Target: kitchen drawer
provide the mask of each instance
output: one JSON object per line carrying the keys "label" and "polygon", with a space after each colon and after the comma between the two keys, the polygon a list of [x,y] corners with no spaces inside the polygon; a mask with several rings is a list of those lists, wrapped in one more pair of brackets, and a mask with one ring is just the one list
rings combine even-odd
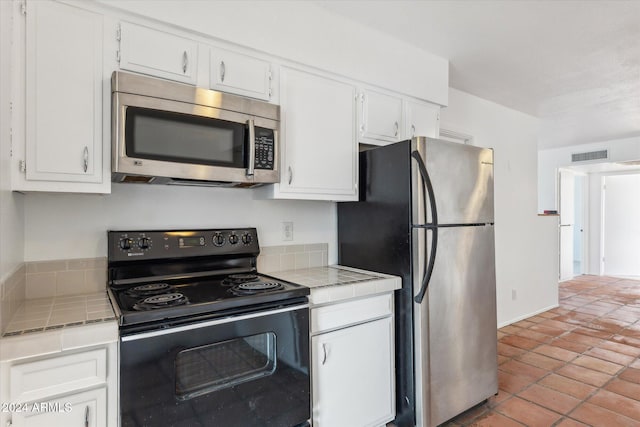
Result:
{"label": "kitchen drawer", "polygon": [[381,295],[334,304],[311,309],[311,333],[313,334],[336,329],[382,317],[392,315],[393,309],[393,293],[387,293]]}
{"label": "kitchen drawer", "polygon": [[13,365],[10,369],[10,402],[28,402],[92,386],[106,384],[107,376],[107,349],[103,348],[84,352],[65,355],[36,361]]}

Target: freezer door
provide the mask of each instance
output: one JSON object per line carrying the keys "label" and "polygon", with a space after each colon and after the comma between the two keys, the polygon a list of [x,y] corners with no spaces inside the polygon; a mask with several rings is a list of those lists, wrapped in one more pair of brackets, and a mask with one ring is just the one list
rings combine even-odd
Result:
{"label": "freezer door", "polygon": [[[448,227],[439,229],[437,255],[430,283],[425,297],[420,304],[414,303],[414,326],[416,354],[416,425],[420,427],[437,426],[495,394],[498,390],[497,375],[497,334],[494,241],[494,226],[478,226]],[[413,232],[413,243],[415,250],[414,296],[419,290],[432,239],[432,231],[416,228]]]}
{"label": "freezer door", "polygon": [[[417,150],[425,165],[432,185],[437,208],[438,222],[444,224],[494,223],[493,164],[493,150],[451,142],[419,137],[411,140],[412,152]],[[416,160],[412,158],[412,190],[414,204],[420,200],[422,190],[421,179]],[[423,211],[425,204],[415,204],[414,211],[413,224],[432,223],[432,212],[428,208],[426,222]]]}

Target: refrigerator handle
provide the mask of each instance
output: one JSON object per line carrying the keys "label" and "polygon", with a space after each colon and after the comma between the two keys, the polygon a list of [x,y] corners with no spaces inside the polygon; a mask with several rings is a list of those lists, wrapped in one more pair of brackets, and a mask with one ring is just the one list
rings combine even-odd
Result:
{"label": "refrigerator handle", "polygon": [[[419,293],[414,297],[414,301],[419,304],[423,301],[425,295],[433,272],[437,249],[438,237],[438,224],[437,209],[433,187],[425,165],[418,151],[413,151],[411,155],[417,162],[419,172],[421,176],[423,189],[425,196],[428,194],[429,201],[432,217],[432,222],[426,225],[426,199],[424,202],[425,222],[424,228],[428,231],[432,231],[432,244],[428,264],[423,277]],[[424,242],[426,252],[427,238]]]}

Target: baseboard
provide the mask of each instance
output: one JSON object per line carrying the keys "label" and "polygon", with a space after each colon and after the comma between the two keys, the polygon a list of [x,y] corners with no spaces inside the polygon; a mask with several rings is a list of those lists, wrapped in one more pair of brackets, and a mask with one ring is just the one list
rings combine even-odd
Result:
{"label": "baseboard", "polygon": [[518,317],[505,322],[498,324],[498,329],[520,321],[555,308],[559,308],[559,304],[555,304],[545,308],[535,311],[525,315],[521,316]]}

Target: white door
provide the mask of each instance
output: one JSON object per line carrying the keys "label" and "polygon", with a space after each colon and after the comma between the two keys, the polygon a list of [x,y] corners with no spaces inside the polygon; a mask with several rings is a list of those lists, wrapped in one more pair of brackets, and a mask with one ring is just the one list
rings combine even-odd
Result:
{"label": "white door", "polygon": [[378,145],[384,145],[391,143],[400,141],[403,137],[403,102],[400,97],[370,90],[364,90],[360,95],[359,109],[360,133],[360,142]]}
{"label": "white door", "polygon": [[100,183],[103,177],[102,146],[102,72],[103,16],[57,2],[27,2],[26,69],[26,179],[32,181],[44,181]]}
{"label": "white door", "polygon": [[640,220],[640,174],[620,175],[604,177],[605,184],[603,192],[603,263],[604,267],[603,274],[618,276],[640,276]]}
{"label": "white door", "polygon": [[290,198],[306,198],[336,200],[356,200],[357,160],[358,150],[355,129],[355,87],[346,83],[301,71],[283,67],[281,71],[281,104],[282,124],[281,179],[278,196],[282,197],[289,193]]}
{"label": "white door", "polygon": [[391,316],[382,319],[312,337],[312,355],[313,421],[314,427],[376,427],[384,425],[395,417],[395,398],[393,325]]}
{"label": "white door", "polygon": [[418,136],[424,136],[432,138],[437,138],[439,133],[439,122],[440,106],[424,102],[412,101],[407,101],[405,105],[406,118],[405,131],[405,135],[406,139]]}
{"label": "white door", "polygon": [[560,265],[559,277],[560,281],[568,280],[574,277],[573,271],[574,251],[574,235],[573,231],[574,211],[575,174],[571,171],[567,170],[559,170],[559,208],[560,218],[559,231],[560,253],[559,267]]}
{"label": "white door", "polygon": [[42,427],[65,426],[107,427],[107,406],[106,387],[96,389],[65,396],[55,399],[47,399],[29,404],[26,412],[17,412],[13,414],[13,427]]}
{"label": "white door", "polygon": [[585,245],[586,233],[586,223],[587,211],[586,207],[587,185],[587,176],[583,174],[575,174],[574,200],[574,216],[573,227],[574,243],[573,247],[574,271],[574,277],[585,273],[586,268],[585,264],[586,256],[586,249]]}

